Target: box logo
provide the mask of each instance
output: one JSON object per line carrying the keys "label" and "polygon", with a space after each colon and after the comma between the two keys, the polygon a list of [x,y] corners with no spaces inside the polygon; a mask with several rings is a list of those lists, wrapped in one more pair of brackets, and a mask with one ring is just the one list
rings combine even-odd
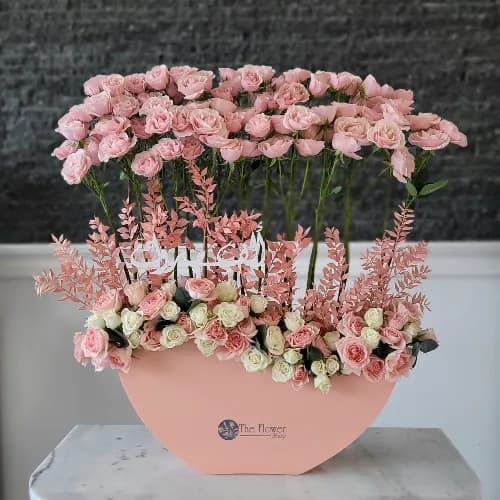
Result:
{"label": "box logo", "polygon": [[218,433],[221,439],[226,440],[233,440],[238,437],[242,438],[249,437],[256,437],[276,439],[286,439],[286,426],[278,425],[269,425],[262,423],[254,424],[238,423],[232,419],[223,419],[218,426]]}

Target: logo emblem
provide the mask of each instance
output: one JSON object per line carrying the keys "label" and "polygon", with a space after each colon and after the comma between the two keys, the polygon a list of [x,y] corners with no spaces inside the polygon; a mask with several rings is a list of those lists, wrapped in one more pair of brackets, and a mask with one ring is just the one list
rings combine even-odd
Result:
{"label": "logo emblem", "polygon": [[218,433],[220,437],[224,440],[233,440],[238,436],[239,432],[239,426],[234,420],[228,419],[224,419],[226,420],[221,421],[218,427]]}

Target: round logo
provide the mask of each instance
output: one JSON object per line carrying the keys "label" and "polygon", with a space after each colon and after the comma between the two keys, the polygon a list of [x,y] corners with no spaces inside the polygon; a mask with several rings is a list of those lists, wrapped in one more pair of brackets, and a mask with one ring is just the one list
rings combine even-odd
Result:
{"label": "round logo", "polygon": [[218,433],[221,438],[225,440],[233,440],[238,436],[239,432],[239,427],[237,423],[233,420],[229,419],[224,419],[226,420],[221,421],[218,427]]}

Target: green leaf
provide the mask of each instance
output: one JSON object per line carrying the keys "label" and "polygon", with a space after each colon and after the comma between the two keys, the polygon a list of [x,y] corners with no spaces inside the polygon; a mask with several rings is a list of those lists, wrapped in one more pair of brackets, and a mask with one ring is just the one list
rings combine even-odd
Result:
{"label": "green leaf", "polygon": [[427,339],[420,342],[420,349],[423,353],[427,353],[432,351],[436,349],[439,345],[435,340],[431,339]]}
{"label": "green leaf", "polygon": [[342,190],[342,186],[339,185],[339,186],[334,187],[331,192],[331,194],[335,195],[340,193]]}
{"label": "green leaf", "polygon": [[423,186],[419,193],[419,196],[426,196],[444,187],[448,184],[448,180],[441,180],[433,183],[427,184]]}
{"label": "green leaf", "polygon": [[123,171],[121,171],[119,177],[120,181],[124,181],[128,179],[128,178],[127,174]]}
{"label": "green leaf", "polygon": [[319,361],[324,359],[324,357],[322,353],[318,348],[311,346],[308,349],[308,358],[311,362],[314,361]]}
{"label": "green leaf", "polygon": [[203,302],[205,302],[204,301],[200,299],[195,299],[197,300],[193,300],[190,304],[188,312],[190,311],[199,304]]}
{"label": "green leaf", "polygon": [[188,293],[184,288],[183,288],[178,287],[176,291],[174,296],[173,299],[179,306],[184,312],[188,311],[191,303],[191,298]]}
{"label": "green leaf", "polygon": [[413,343],[412,348],[412,356],[417,357],[419,352],[420,352],[420,342],[417,341]]}
{"label": "green leaf", "polygon": [[406,186],[407,191],[412,198],[416,198],[418,196],[418,192],[415,186],[412,182],[408,180],[405,186]]}

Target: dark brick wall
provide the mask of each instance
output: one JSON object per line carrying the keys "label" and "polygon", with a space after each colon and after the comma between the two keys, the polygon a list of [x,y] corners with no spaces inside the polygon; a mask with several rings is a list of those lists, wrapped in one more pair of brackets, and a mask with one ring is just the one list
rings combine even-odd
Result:
{"label": "dark brick wall", "polygon": [[[87,219],[97,208],[83,188],[69,188],[58,175],[60,163],[48,155],[60,138],[53,131],[58,116],[80,97],[81,82],[99,72],[137,72],[161,62],[171,65],[184,63],[213,69],[219,66],[236,66],[251,62],[272,65],[279,69],[301,66],[311,69],[347,70],[364,75],[371,72],[382,82],[415,89],[420,110],[437,112],[457,123],[469,135],[469,149],[451,148],[434,163],[435,177],[448,177],[451,185],[420,206],[416,236],[437,239],[491,239],[500,237],[499,99],[500,2],[493,0],[406,1],[316,0],[289,1],[214,0],[205,1],[53,0],[1,0],[0,57],[1,92],[0,149],[0,242],[45,241],[50,232],[64,233],[77,240],[84,240]],[[356,239],[370,238],[380,226],[381,188],[377,187],[356,206],[354,234]]]}

